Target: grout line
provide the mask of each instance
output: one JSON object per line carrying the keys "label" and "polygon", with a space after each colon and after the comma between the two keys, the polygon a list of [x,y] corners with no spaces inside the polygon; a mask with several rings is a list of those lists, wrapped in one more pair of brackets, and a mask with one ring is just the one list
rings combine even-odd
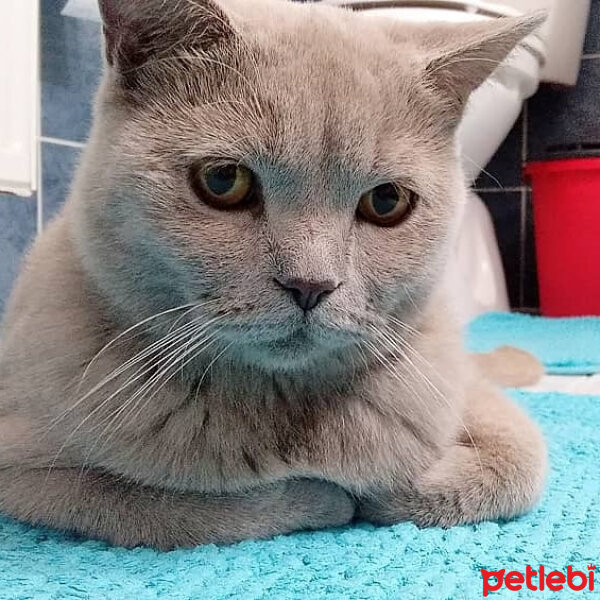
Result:
{"label": "grout line", "polygon": [[38,26],[36,77],[37,79],[37,96],[36,101],[37,105],[36,126],[36,135],[37,171],[36,175],[37,181],[36,224],[37,234],[40,235],[43,230],[43,167],[42,144],[42,119],[43,111],[41,66],[42,62],[42,51],[41,26],[41,3],[38,3],[37,10],[37,28]]}
{"label": "grout line", "polygon": [[41,138],[38,138],[37,147],[38,161],[37,170],[37,231],[38,235],[42,233],[43,229],[43,180],[42,147]]}
{"label": "grout line", "polygon": [[501,192],[514,193],[521,192],[525,189],[526,190],[526,186],[521,186],[517,187],[504,187],[482,188],[472,188],[473,193],[503,193]]}
{"label": "grout line", "polygon": [[528,137],[529,117],[529,113],[528,100],[526,100],[523,107],[522,116],[522,136],[521,155],[521,159],[522,165],[526,163],[528,159]]}
{"label": "grout line", "polygon": [[600,59],[600,52],[598,53],[591,53],[583,54],[582,59],[585,60],[589,60]]}
{"label": "grout line", "polygon": [[82,149],[85,147],[85,143],[67,140],[56,138],[43,136],[40,138],[41,142],[74,148]]}
{"label": "grout line", "polygon": [[527,202],[527,191],[524,187],[521,192],[521,211],[520,234],[520,253],[519,276],[519,305],[523,307],[525,299],[525,267],[526,247],[527,225],[527,211],[528,207]]}

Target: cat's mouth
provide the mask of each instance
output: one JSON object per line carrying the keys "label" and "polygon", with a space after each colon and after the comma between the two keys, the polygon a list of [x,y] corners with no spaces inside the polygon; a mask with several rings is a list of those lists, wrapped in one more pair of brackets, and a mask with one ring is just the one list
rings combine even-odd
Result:
{"label": "cat's mouth", "polygon": [[225,335],[241,352],[264,357],[268,356],[277,361],[284,360],[310,359],[340,350],[344,347],[355,344],[362,337],[358,331],[320,320],[299,318],[292,321],[274,322],[269,320],[248,322],[239,324],[227,329]]}

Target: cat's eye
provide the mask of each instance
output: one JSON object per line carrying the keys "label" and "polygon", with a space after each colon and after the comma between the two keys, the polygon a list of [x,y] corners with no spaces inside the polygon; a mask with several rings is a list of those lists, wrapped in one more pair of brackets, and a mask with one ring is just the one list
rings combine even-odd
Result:
{"label": "cat's eye", "polygon": [[359,215],[364,219],[377,225],[390,227],[398,224],[407,217],[414,205],[416,199],[414,193],[403,187],[392,183],[388,183],[376,187],[362,196],[359,204],[358,211]]}
{"label": "cat's eye", "polygon": [[255,184],[254,173],[245,167],[234,163],[217,165],[201,165],[193,169],[191,176],[194,190],[203,200],[217,208],[232,208],[243,204],[253,195]]}

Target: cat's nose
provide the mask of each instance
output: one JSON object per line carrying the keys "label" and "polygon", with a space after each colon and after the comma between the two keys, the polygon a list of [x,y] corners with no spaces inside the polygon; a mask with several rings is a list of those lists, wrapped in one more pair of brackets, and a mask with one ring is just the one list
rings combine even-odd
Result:
{"label": "cat's nose", "polygon": [[296,278],[276,277],[275,280],[281,287],[290,293],[294,300],[303,311],[307,312],[314,309],[327,296],[337,289],[340,285],[332,280],[327,280],[319,281]]}

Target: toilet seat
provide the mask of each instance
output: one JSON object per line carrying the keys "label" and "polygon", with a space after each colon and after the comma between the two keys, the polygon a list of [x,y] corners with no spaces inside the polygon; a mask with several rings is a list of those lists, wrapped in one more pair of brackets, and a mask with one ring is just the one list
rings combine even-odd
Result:
{"label": "toilet seat", "polygon": [[[358,11],[367,11],[371,14],[385,16],[412,22],[468,22],[522,15],[522,12],[514,8],[480,0],[325,0],[325,3],[333,4]],[[531,52],[537,60],[539,65],[543,67],[545,62],[546,48],[543,40],[538,33],[533,33],[519,45]]]}
{"label": "toilet seat", "polygon": [[509,7],[500,7],[491,3],[478,0],[358,0],[354,1],[350,0],[342,3],[350,8],[358,10],[367,10],[381,8],[407,8],[442,9],[455,10],[472,14],[477,14],[486,17],[496,17],[507,16],[511,14],[517,16],[519,12]]}

